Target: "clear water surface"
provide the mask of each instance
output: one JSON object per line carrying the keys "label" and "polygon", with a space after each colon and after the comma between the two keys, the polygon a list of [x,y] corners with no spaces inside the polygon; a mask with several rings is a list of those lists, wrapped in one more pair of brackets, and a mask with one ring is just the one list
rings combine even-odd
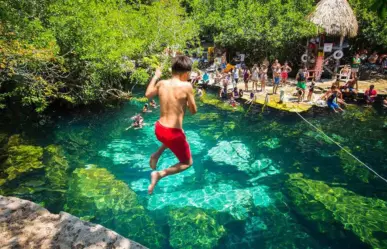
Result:
{"label": "clear water surface", "polygon": [[[255,111],[246,107],[244,112],[225,111],[199,102],[199,112],[196,116],[186,115],[184,129],[192,150],[194,165],[185,172],[161,180],[150,197],[147,193],[150,172],[149,157],[160,144],[155,138],[153,125],[160,115],[157,110],[144,115],[146,126],[139,130],[125,130],[130,124],[130,118],[142,108],[142,102],[131,101],[120,108],[97,114],[91,113],[62,118],[53,128],[34,130],[25,134],[36,145],[46,148],[49,144],[61,145],[65,162],[55,173],[62,183],[56,183],[47,169],[21,175],[3,186],[3,194],[16,196],[37,202],[54,212],[64,210],[89,221],[101,224],[151,248],[373,248],[381,248],[387,245],[387,205],[387,184],[375,177],[294,114],[285,114]],[[321,113],[305,117],[381,174],[387,177],[386,154],[387,135],[385,114],[372,108],[350,107],[345,114],[340,115]],[[170,150],[166,151],[159,161],[158,169],[166,168],[177,162]],[[45,167],[50,167],[45,153]]]}

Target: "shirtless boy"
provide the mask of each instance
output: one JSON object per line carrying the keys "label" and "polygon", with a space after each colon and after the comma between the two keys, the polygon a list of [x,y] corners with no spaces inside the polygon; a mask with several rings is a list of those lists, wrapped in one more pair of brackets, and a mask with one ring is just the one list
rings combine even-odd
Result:
{"label": "shirtless boy", "polygon": [[145,94],[146,98],[152,98],[158,95],[160,103],[160,118],[155,125],[155,133],[157,138],[162,144],[160,148],[150,157],[150,167],[155,170],[159,158],[165,149],[169,148],[175,155],[178,158],[179,162],[171,167],[160,171],[153,171],[151,174],[151,182],[148,188],[148,193],[152,194],[155,186],[159,180],[167,176],[179,173],[189,168],[193,163],[189,145],[187,142],[186,137],[182,128],[186,106],[193,115],[197,112],[192,85],[188,81],[192,67],[192,61],[186,56],[178,56],[174,58],[172,65],[172,79],[158,81],[161,75],[161,70],[157,69],[155,75],[149,84]]}

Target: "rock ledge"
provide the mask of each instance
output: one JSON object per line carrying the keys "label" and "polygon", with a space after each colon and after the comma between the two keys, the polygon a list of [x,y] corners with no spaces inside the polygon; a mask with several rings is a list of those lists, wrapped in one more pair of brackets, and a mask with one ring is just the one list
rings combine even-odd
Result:
{"label": "rock ledge", "polygon": [[78,218],[62,211],[60,214],[52,214],[44,208],[32,202],[13,197],[6,197],[0,196],[0,244],[2,249],[15,248],[70,249],[79,249],[83,248],[92,249],[108,248],[115,249],[147,249],[143,246],[126,238],[100,225],[82,221]]}

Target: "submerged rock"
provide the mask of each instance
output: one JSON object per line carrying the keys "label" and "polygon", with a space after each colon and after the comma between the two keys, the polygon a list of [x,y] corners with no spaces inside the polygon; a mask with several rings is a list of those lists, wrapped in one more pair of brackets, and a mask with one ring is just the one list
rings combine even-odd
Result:
{"label": "submerged rock", "polygon": [[[345,174],[352,177],[356,178],[368,184],[370,176],[370,171],[361,164],[350,155],[346,152],[343,150],[338,151],[338,155],[340,159],[342,168]],[[348,151],[351,152],[351,150],[347,147],[344,148]]]}
{"label": "submerged rock", "polygon": [[64,155],[62,148],[59,146],[54,145],[50,145],[45,148],[44,153],[44,158],[45,170],[46,174],[45,174],[50,186],[55,189],[64,189],[67,185],[67,171],[69,167],[68,163]]}
{"label": "submerged rock", "polygon": [[19,177],[24,174],[29,173],[35,170],[43,168],[44,166],[42,162],[43,153],[43,149],[39,146],[25,145],[18,145],[14,146],[8,147],[7,154],[8,152],[8,157],[6,161],[0,166],[5,175],[0,181],[0,186],[7,182],[15,179]]}
{"label": "submerged rock", "polygon": [[191,207],[183,207],[185,208],[171,210],[168,215],[168,224],[170,228],[170,235],[169,242],[174,249],[192,249],[196,248],[207,249],[212,249],[217,245],[219,240],[225,233],[225,228],[216,221],[216,211],[207,210],[203,210],[199,208]]}
{"label": "submerged rock", "polygon": [[250,164],[249,162],[250,158],[250,154],[249,149],[246,145],[239,141],[219,141],[216,147],[211,148],[208,152],[208,156],[216,163],[229,165],[237,167],[239,170],[244,171],[249,168]]}
{"label": "submerged rock", "polygon": [[119,233],[134,239],[151,248],[162,248],[165,238],[159,231],[154,221],[146,212],[144,208],[139,202],[135,193],[123,182],[115,179],[115,177],[104,168],[97,168],[81,169],[79,168],[74,171],[72,180],[70,181],[67,202],[65,210],[80,217],[88,217],[88,219],[113,229]]}
{"label": "submerged rock", "polygon": [[379,199],[360,196],[351,191],[338,187],[331,187],[323,182],[303,178],[302,174],[291,174],[289,179],[286,183],[289,194],[295,206],[296,211],[306,219],[313,222],[317,225],[317,229],[324,234],[328,234],[335,238],[341,234],[340,230],[350,230],[362,241],[375,248],[387,248],[387,240],[385,239],[387,234],[387,224],[385,220],[387,216],[387,202]]}
{"label": "submerged rock", "polygon": [[233,186],[228,184],[219,184],[217,185],[213,185],[207,186],[202,189],[184,192],[180,191],[170,193],[154,194],[149,199],[147,209],[152,210],[157,210],[162,209],[168,206],[182,208],[180,207],[191,206],[206,209],[216,210],[220,212],[229,213],[235,220],[245,220],[251,213],[254,207],[267,207],[272,202],[267,192],[267,187],[263,186],[258,186],[245,189],[233,189]]}
{"label": "submerged rock", "polygon": [[137,243],[127,239],[112,231],[107,229],[102,226],[82,221],[76,217],[64,212],[60,212],[60,214],[52,214],[48,211],[35,203],[13,197],[6,197],[0,196],[0,222],[5,225],[0,227],[0,244],[2,248],[39,248],[43,249],[62,248],[83,248],[87,249],[100,248],[117,248],[115,249],[145,248]]}
{"label": "submerged rock", "polygon": [[275,138],[270,138],[264,141],[260,142],[257,143],[258,147],[265,147],[271,149],[275,149],[281,147],[280,140],[278,138],[274,137]]}

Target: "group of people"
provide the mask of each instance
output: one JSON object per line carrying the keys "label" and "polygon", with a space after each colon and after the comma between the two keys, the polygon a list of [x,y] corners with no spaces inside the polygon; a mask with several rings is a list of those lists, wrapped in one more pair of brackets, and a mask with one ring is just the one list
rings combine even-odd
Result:
{"label": "group of people", "polygon": [[[356,91],[354,87],[355,83],[354,82],[358,80],[355,78],[347,83],[344,87],[338,87],[337,83],[332,85],[330,90],[325,93],[321,98],[322,100],[326,100],[327,102],[327,106],[335,112],[342,111],[344,110],[339,106],[342,105],[346,105],[346,104],[343,97],[343,93],[349,89],[353,89],[353,91]],[[377,96],[377,90],[376,90],[374,85],[370,85],[368,89],[365,91],[364,95],[364,99],[368,106],[372,104],[375,100]],[[385,99],[384,103],[386,106],[387,102]]]}
{"label": "group of people", "polygon": [[[215,83],[222,84],[226,91],[227,86],[232,84],[234,89],[242,78],[245,85],[245,91],[248,92],[249,88],[248,82],[252,82],[252,91],[259,92],[265,92],[266,83],[268,82],[268,66],[264,63],[259,66],[258,64],[254,64],[251,70],[245,65],[239,66],[238,65],[233,68],[227,73],[222,73],[217,70],[215,77]],[[276,94],[280,83],[282,86],[286,85],[288,78],[288,74],[293,70],[286,61],[283,66],[276,59],[271,68],[273,73],[273,85],[274,83],[273,93]],[[257,88],[260,82],[260,89]]]}
{"label": "group of people", "polygon": [[[189,82],[190,74],[192,67],[192,61],[186,56],[177,56],[173,59],[172,66],[172,78],[165,80],[159,80],[161,76],[161,70],[157,69],[147,88],[145,95],[149,100],[158,95],[160,102],[160,118],[155,124],[155,134],[157,139],[161,142],[161,146],[150,157],[149,165],[152,170],[148,193],[152,194],[156,185],[162,178],[179,173],[189,168],[193,163],[190,147],[182,127],[186,108],[194,115],[197,111],[192,82]],[[323,97],[327,102],[328,106],[336,112],[342,110],[339,105],[344,103],[340,89],[334,84],[328,92]],[[157,164],[160,157],[166,149],[170,149],[177,159],[177,163],[168,168],[157,170]],[[305,69],[301,69],[297,75],[297,86],[301,91],[306,89],[306,84]],[[371,101],[376,97],[377,93],[372,84],[365,94],[368,101]],[[235,85],[233,89],[233,94],[232,98],[240,97],[242,94]],[[250,74],[247,73],[248,76],[243,76],[245,80],[250,80]],[[219,80],[224,80],[227,76],[223,76]],[[149,111],[148,107],[143,109],[145,112]],[[314,88],[313,83],[310,87]],[[249,69],[245,68],[244,72]],[[253,91],[250,92],[254,95]],[[275,77],[278,77],[278,73]]]}

